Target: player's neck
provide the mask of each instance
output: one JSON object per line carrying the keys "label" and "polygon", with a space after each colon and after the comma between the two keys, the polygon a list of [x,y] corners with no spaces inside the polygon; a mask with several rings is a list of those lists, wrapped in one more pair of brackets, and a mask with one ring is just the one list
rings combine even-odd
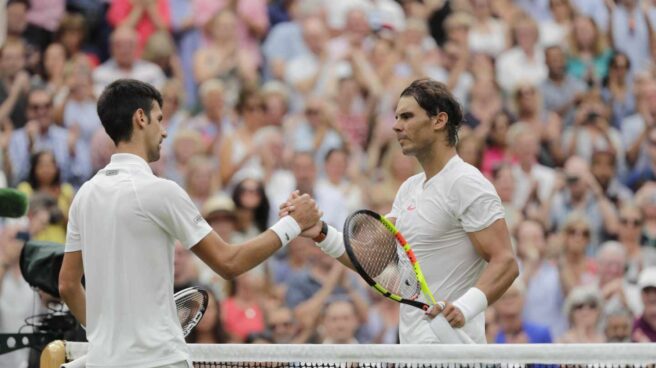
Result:
{"label": "player's neck", "polygon": [[456,151],[455,147],[443,145],[433,146],[431,151],[424,154],[417,155],[417,158],[425,173],[427,181],[441,171],[451,158],[456,155]]}
{"label": "player's neck", "polygon": [[145,147],[137,145],[131,142],[120,142],[117,146],[116,153],[126,153],[135,155],[141,157],[144,161],[149,162]]}

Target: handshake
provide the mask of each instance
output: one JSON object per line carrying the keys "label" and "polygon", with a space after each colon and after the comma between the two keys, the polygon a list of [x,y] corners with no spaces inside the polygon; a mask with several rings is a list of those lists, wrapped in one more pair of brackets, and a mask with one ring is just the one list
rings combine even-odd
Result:
{"label": "handshake", "polygon": [[289,198],[279,206],[279,217],[282,218],[289,215],[297,222],[302,231],[301,236],[309,238],[316,238],[320,233],[322,226],[321,216],[323,216],[323,212],[319,209],[315,201],[310,195],[306,194],[301,195],[299,191],[297,190],[290,194]]}

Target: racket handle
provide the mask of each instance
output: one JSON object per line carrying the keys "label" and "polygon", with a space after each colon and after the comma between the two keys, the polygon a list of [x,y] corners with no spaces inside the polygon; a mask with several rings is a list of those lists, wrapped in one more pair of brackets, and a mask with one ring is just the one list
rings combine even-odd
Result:
{"label": "racket handle", "polygon": [[441,344],[474,344],[474,341],[461,329],[454,329],[442,314],[438,314],[430,323],[430,327],[439,340]]}

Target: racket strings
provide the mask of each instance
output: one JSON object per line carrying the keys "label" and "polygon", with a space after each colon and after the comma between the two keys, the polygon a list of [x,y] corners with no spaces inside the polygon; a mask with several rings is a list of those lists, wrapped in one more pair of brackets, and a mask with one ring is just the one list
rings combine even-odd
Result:
{"label": "racket strings", "polygon": [[347,230],[352,248],[358,261],[368,275],[378,283],[392,293],[407,299],[416,299],[419,295],[421,290],[412,265],[410,261],[399,244],[395,236],[378,220],[366,214],[357,214],[351,218]]}
{"label": "racket strings", "polygon": [[194,291],[189,294],[181,296],[176,299],[176,304],[178,317],[181,325],[183,329],[192,321],[195,316],[202,308],[205,302],[205,295],[199,292]]}

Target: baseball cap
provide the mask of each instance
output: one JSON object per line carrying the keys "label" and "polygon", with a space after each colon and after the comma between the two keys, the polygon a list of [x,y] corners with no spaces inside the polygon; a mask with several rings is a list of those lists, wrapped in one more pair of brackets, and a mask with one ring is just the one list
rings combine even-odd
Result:
{"label": "baseball cap", "polygon": [[203,206],[202,211],[203,215],[206,219],[219,212],[225,212],[229,214],[233,215],[236,208],[234,201],[229,197],[225,195],[215,195],[207,200]]}
{"label": "baseball cap", "polygon": [[638,285],[641,290],[650,287],[656,287],[656,267],[647,267],[640,273],[638,281]]}

